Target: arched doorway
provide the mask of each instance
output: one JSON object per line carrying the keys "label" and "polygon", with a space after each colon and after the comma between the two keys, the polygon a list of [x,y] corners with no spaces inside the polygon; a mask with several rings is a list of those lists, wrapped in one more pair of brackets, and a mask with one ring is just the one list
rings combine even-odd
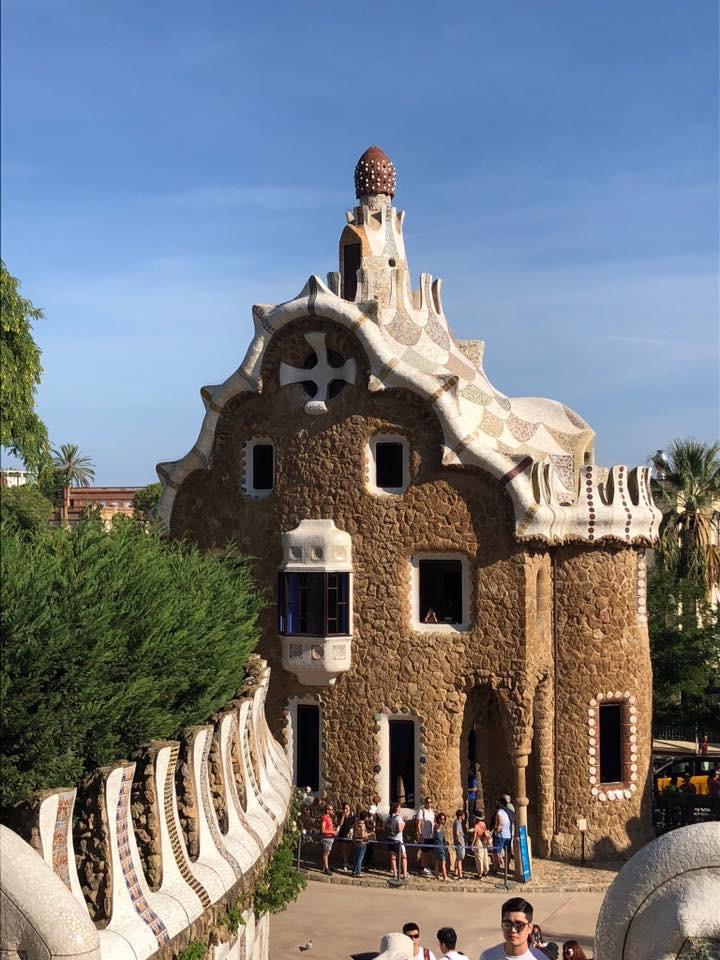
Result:
{"label": "arched doorway", "polygon": [[466,701],[461,742],[461,768],[464,794],[467,789],[469,774],[474,770],[478,783],[478,806],[489,816],[494,812],[497,801],[504,793],[513,794],[514,782],[513,764],[506,735],[501,703],[496,693],[489,684],[481,684],[469,690]]}

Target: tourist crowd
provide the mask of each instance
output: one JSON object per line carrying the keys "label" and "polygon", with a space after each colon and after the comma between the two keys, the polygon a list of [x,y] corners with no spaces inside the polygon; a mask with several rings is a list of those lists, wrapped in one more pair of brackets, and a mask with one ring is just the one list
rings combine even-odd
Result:
{"label": "tourist crowd", "polygon": [[[662,795],[662,803],[665,813],[667,827],[672,828],[694,822],[696,808],[697,788],[690,773],[681,777],[673,775],[663,790]],[[707,794],[709,799],[712,820],[720,820],[720,774],[717,769],[711,769],[707,777]]]}
{"label": "tourist crowd", "polygon": [[[491,870],[502,871],[505,859],[511,857],[515,817],[515,809],[508,794],[498,800],[489,818],[483,810],[473,809],[469,817],[465,809],[457,809],[450,823],[446,814],[434,809],[432,797],[427,796],[413,819],[405,819],[400,802],[393,804],[389,818],[382,817],[378,810],[379,797],[374,797],[371,807],[356,812],[350,803],[344,801],[337,812],[332,804],[324,804],[318,832],[322,850],[322,866],[326,874],[331,874],[330,857],[333,848],[339,851],[340,869],[358,877],[374,863],[374,848],[381,844],[389,851],[391,872],[402,878],[408,878],[410,862],[423,875],[445,881],[449,879],[463,879],[465,861],[469,851],[473,858],[476,877],[486,877]],[[308,806],[315,803],[308,792]]]}
{"label": "tourist crowd", "polygon": [[[566,940],[561,948],[555,941],[546,941],[539,925],[533,923],[533,906],[522,897],[513,897],[501,906],[501,922],[502,942],[483,951],[478,960],[504,960],[509,957],[519,960],[590,960],[576,939]],[[437,952],[421,943],[421,931],[417,922],[409,921],[402,926],[402,934],[390,934],[383,938],[377,960],[437,960],[444,957],[448,960],[467,960],[467,954],[460,950],[458,944],[459,936],[453,927],[442,927],[436,932]]]}

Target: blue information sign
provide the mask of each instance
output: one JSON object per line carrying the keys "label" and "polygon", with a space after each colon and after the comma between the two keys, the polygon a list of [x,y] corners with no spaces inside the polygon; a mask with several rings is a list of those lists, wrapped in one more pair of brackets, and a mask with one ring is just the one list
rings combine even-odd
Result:
{"label": "blue information sign", "polygon": [[527,827],[521,826],[518,832],[521,874],[523,882],[529,882],[531,878],[531,869],[528,845]]}

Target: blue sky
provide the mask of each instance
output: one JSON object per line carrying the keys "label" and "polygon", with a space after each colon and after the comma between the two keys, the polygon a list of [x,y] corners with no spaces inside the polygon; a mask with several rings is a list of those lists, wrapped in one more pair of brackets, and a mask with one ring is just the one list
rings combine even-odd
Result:
{"label": "blue sky", "polygon": [[383,4],[189,2],[185,0],[5,0],[3,7],[3,259],[47,318],[35,328],[46,368],[38,405],[54,443],[75,442],[95,461],[98,484],[142,484],[155,480],[155,462],[181,457],[193,444],[202,418],[201,385],[223,381],[241,361],[252,334],[251,304],[283,301],[296,294],[309,274],[336,269],[337,238],[353,201],[352,174],[357,156],[373,142],[390,153],[398,171],[397,206],[407,211],[405,234],[411,269],[444,277],[444,306],[455,335],[486,340],[486,372],[507,395],[556,397],[576,409],[595,428],[600,462],[637,464],[674,437],[692,434],[710,442],[718,433],[718,7],[712,0],[582,4],[576,0]]}

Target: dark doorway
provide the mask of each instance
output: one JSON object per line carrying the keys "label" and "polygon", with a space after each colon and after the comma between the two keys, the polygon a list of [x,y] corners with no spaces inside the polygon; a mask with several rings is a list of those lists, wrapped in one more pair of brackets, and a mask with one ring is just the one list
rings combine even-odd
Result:
{"label": "dark doorway", "polygon": [[600,783],[617,783],[622,781],[622,703],[602,703],[599,708],[599,740],[600,762]]}
{"label": "dark doorway", "polygon": [[346,244],[343,249],[343,296],[345,300],[354,301],[357,290],[357,271],[359,270],[361,262],[361,246],[359,242]]}
{"label": "dark doorway", "polygon": [[389,720],[390,753],[390,797],[391,803],[399,801],[405,806],[415,807],[415,723],[411,720]]}
{"label": "dark doorway", "polygon": [[310,787],[313,792],[319,791],[320,771],[320,709],[317,705],[299,704],[297,708],[297,718],[295,735],[296,747],[296,785],[301,788]]}
{"label": "dark doorway", "polygon": [[468,691],[464,714],[461,742],[461,789],[466,789],[471,776],[477,775],[477,806],[489,817],[493,817],[500,795],[513,792],[514,774],[500,707],[496,693],[487,685],[483,684]]}

